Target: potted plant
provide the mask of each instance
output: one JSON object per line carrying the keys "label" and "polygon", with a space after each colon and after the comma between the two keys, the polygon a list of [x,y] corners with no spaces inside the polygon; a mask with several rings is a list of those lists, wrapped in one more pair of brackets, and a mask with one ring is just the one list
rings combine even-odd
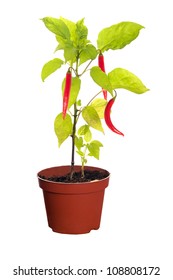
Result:
{"label": "potted plant", "polygon": [[[47,29],[54,34],[58,44],[55,51],[63,56],[60,58],[55,58],[45,64],[42,69],[41,76],[43,81],[51,74],[60,68],[64,73],[64,78],[62,82],[62,95],[59,96],[59,102],[62,102],[62,111],[58,113],[55,119],[54,126],[55,133],[58,139],[59,148],[66,140],[71,137],[71,164],[64,166],[60,166],[44,169],[38,173],[39,186],[43,189],[45,204],[49,226],[56,232],[70,234],[78,234],[90,232],[93,229],[98,229],[100,226],[102,208],[105,188],[108,186],[110,174],[107,170],[101,168],[88,166],[86,165],[89,157],[93,157],[99,159],[100,150],[103,145],[99,140],[93,138],[93,130],[104,133],[103,122],[114,132],[121,136],[125,136],[114,125],[111,119],[111,111],[117,96],[117,89],[122,88],[138,94],[142,94],[148,90],[139,78],[128,70],[121,68],[115,68],[111,72],[106,73],[104,61],[104,52],[115,50],[123,48],[137,38],[141,29],[144,27],[139,24],[132,22],[122,22],[103,29],[99,32],[96,47],[88,40],[88,30],[84,23],[84,18],[75,23],[62,17],[58,18],[46,17],[42,20]],[[83,103],[82,94],[82,80],[88,75],[91,79],[91,84],[90,91],[94,81],[97,85],[97,90],[86,104]],[[75,165],[75,155],[79,156],[81,160],[81,165]]]}

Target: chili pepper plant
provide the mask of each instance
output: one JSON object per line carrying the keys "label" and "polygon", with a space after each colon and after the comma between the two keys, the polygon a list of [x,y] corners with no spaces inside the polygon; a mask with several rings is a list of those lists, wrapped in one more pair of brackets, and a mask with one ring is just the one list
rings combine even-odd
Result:
{"label": "chili pepper plant", "polygon": [[[122,49],[138,37],[140,30],[145,27],[135,22],[124,21],[102,29],[98,34],[95,45],[88,38],[88,29],[84,23],[84,18],[76,22],[76,23],[62,17],[58,18],[46,17],[42,19],[45,26],[55,37],[57,44],[55,52],[59,56],[54,58],[45,64],[42,69],[41,76],[43,81],[54,72],[60,69],[64,72],[64,78],[58,90],[60,93],[58,97],[60,103],[62,101],[62,109],[55,118],[54,127],[55,132],[58,139],[59,148],[70,136],[71,140],[71,165],[70,180],[73,180],[75,161],[75,154],[79,155],[81,159],[81,177],[85,177],[84,169],[89,157],[93,157],[99,159],[100,150],[103,145],[99,140],[93,138],[93,129],[104,134],[103,121],[116,135],[123,136],[125,135],[115,127],[114,122],[111,118],[111,111],[114,110],[114,103],[117,97],[117,93],[118,89],[122,88],[137,94],[145,93],[148,89],[137,76],[128,70],[121,68],[115,68],[106,74],[106,62],[104,58],[104,53],[109,52],[111,56],[112,51]],[[97,92],[93,92],[92,98],[85,104],[83,102],[83,95],[82,82],[88,74],[91,79],[91,92],[93,83],[97,83]],[[80,118],[84,123],[79,122]]]}

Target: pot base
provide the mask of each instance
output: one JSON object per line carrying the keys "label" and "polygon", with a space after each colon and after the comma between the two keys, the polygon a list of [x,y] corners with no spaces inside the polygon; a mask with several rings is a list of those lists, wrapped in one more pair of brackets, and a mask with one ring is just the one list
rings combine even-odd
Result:
{"label": "pot base", "polygon": [[98,229],[100,226],[101,215],[104,195],[104,190],[92,193],[76,194],[56,194],[49,192],[43,192],[47,215],[49,227],[51,227],[54,232],[64,233],[69,234],[81,234],[90,232],[93,229]]}
{"label": "pot base", "polygon": [[74,233],[72,229],[72,231],[70,230],[65,231],[61,231],[53,229],[50,227],[51,228],[53,232],[61,234],[77,235],[80,234],[87,234],[91,232],[93,230],[97,230],[101,227],[100,226],[97,228],[93,228],[89,230],[85,230],[81,231],[82,230],[74,231]]}

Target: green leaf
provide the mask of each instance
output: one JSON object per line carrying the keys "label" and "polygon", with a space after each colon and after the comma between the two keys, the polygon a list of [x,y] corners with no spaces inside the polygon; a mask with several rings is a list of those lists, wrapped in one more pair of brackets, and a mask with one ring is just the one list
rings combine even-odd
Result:
{"label": "green leaf", "polygon": [[84,120],[85,120],[88,125],[95,129],[99,131],[104,132],[101,122],[101,121],[97,112],[92,106],[86,106],[82,111],[82,116]]}
{"label": "green leaf", "polygon": [[80,54],[80,61],[79,65],[80,65],[84,63],[89,60],[94,60],[96,58],[97,54],[98,54],[96,48],[91,44],[86,45],[86,48],[83,49]]}
{"label": "green leaf", "polygon": [[53,73],[58,69],[61,67],[64,62],[60,59],[58,58],[56,58],[48,62],[43,66],[41,74],[42,81],[44,81],[47,77]]}
{"label": "green leaf", "polygon": [[77,106],[81,106],[82,105],[81,100],[78,100],[76,103]]}
{"label": "green leaf", "polygon": [[54,125],[54,129],[57,137],[58,138],[58,142],[59,146],[60,147],[63,142],[72,134],[72,121],[70,115],[67,114],[65,118],[66,119],[63,119],[62,114],[61,112],[55,119]]}
{"label": "green leaf", "polygon": [[83,146],[83,138],[81,137],[77,137],[76,135],[75,140],[75,145],[79,151]]}
{"label": "green leaf", "polygon": [[70,32],[71,37],[71,41],[75,41],[76,39],[76,23],[73,22],[69,20],[62,17],[59,18],[65,23],[68,28]]}
{"label": "green leaf", "polygon": [[104,114],[105,108],[107,104],[107,101],[104,99],[100,98],[96,98],[90,105],[91,106],[96,110],[98,114],[101,119],[104,118]]}
{"label": "green leaf", "polygon": [[[69,108],[75,103],[80,90],[81,80],[77,77],[72,77],[72,82],[71,86],[70,95],[68,107]],[[65,83],[65,79],[64,78],[62,85],[62,92],[64,92]]]}
{"label": "green leaf", "polygon": [[70,38],[70,33],[68,28],[66,24],[60,19],[55,18],[51,17],[46,17],[42,19],[42,20],[47,28],[48,28],[48,30],[52,32],[61,38],[69,40]]}
{"label": "green leaf", "polygon": [[138,77],[132,73],[125,69],[121,68],[116,68],[108,74],[109,79],[112,85],[112,88],[115,89],[119,88],[123,88],[132,92],[140,94],[150,90],[146,88],[146,87]]}
{"label": "green leaf", "polygon": [[120,49],[124,47],[138,37],[139,33],[142,28],[144,28],[143,26],[137,23],[131,22],[121,22],[117,24],[116,24],[104,29],[99,33],[97,42],[98,48],[99,49],[103,52],[108,50],[110,49],[114,50],[116,49]]}
{"label": "green leaf", "polygon": [[99,85],[102,89],[103,88],[108,91],[112,94],[112,90],[113,90],[110,82],[108,76],[99,68],[101,67],[95,66],[91,68],[90,73],[91,76],[95,83]]}
{"label": "green leaf", "polygon": [[78,130],[78,135],[85,135],[89,129],[89,126],[87,125],[82,125]]}
{"label": "green leaf", "polygon": [[64,50],[64,54],[65,62],[69,62],[74,63],[76,61],[77,49],[71,44],[72,45],[67,44],[69,45],[65,45]]}
{"label": "green leaf", "polygon": [[[70,34],[70,40],[74,48],[75,49],[79,51],[79,50],[83,49],[86,45],[88,41],[87,39],[88,31],[87,27],[84,24],[84,19],[79,20],[77,23],[75,23],[67,19],[60,17],[61,20],[65,23],[69,30]],[[57,38],[60,44],[57,49],[58,49],[62,48],[62,41],[60,43],[59,38]],[[63,42],[64,44],[64,41]]]}
{"label": "green leaf", "polygon": [[79,20],[76,24],[76,47],[78,47],[78,49],[84,48],[86,45],[88,41],[87,40],[88,30],[86,26],[84,24],[84,19]]}
{"label": "green leaf", "polygon": [[103,145],[100,141],[97,140],[93,140],[91,143],[98,146],[99,148],[104,146]]}
{"label": "green leaf", "polygon": [[84,136],[84,140],[87,142],[90,142],[92,138],[92,134],[90,129],[88,129]]}
{"label": "green leaf", "polygon": [[82,125],[78,130],[78,135],[84,136],[84,139],[86,142],[90,142],[92,138],[92,134],[90,130],[88,125]]}
{"label": "green leaf", "polygon": [[75,151],[82,157],[86,156],[85,155],[84,152],[81,151],[81,150],[77,150],[79,151]]}
{"label": "green leaf", "polygon": [[89,144],[87,146],[90,153],[89,155],[94,157],[99,160],[100,151],[100,147],[104,146],[101,144],[102,143],[96,140],[95,140],[93,141]]}
{"label": "green leaf", "polygon": [[[64,50],[64,54],[65,62],[71,62],[73,63],[75,61],[77,50],[74,45],[71,39],[73,39],[74,33],[75,32],[74,27],[72,28],[73,23],[69,21],[62,18],[60,19],[50,17],[46,17],[42,19],[46,27],[52,32],[56,35],[56,40],[57,40],[59,44],[55,50],[56,51],[60,50]],[[73,28],[73,30],[72,35],[70,32],[68,27],[69,25],[71,32]]]}
{"label": "green leaf", "polygon": [[64,52],[65,63],[66,62],[70,62],[70,64],[75,62],[77,53],[77,49],[74,46],[72,41],[66,41],[62,40],[60,44],[59,42],[59,44],[55,50],[55,52],[59,50],[63,50]]}

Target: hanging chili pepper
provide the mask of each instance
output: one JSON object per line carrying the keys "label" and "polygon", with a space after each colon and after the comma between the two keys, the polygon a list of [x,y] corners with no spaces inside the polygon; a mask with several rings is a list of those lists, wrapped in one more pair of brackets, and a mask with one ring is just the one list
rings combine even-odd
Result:
{"label": "hanging chili pepper", "polygon": [[[100,52],[99,56],[98,57],[98,65],[103,72],[105,72],[105,70],[104,57],[102,53]],[[104,89],[102,89],[105,101],[106,99],[107,101],[107,91]]]}
{"label": "hanging chili pepper", "polygon": [[70,94],[71,84],[72,79],[72,75],[70,70],[68,70],[66,74],[65,84],[63,98],[63,119],[65,118],[68,106]]}
{"label": "hanging chili pepper", "polygon": [[112,99],[110,99],[106,106],[104,113],[104,118],[107,125],[112,131],[120,135],[124,136],[124,134],[118,130],[116,129],[111,120],[111,119],[110,115],[112,106],[114,104],[115,98],[114,96]]}

